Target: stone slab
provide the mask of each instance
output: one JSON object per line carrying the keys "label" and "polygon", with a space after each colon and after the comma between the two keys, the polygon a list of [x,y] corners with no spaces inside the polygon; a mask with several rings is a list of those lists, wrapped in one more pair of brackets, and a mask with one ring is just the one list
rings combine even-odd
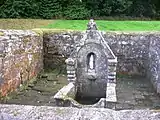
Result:
{"label": "stone slab", "polygon": [[3,120],[159,120],[160,118],[160,112],[156,111],[146,110],[126,110],[116,111],[108,109],[102,108],[82,108],[82,109],[70,107],[59,107],[41,106],[35,106],[17,105],[4,105],[0,104],[0,119]]}
{"label": "stone slab", "polygon": [[106,101],[109,102],[117,102],[116,89],[116,84],[114,83],[107,83],[106,97]]}
{"label": "stone slab", "polygon": [[75,85],[74,84],[70,82],[70,83],[59,90],[54,97],[54,99],[61,99],[65,100],[65,98],[68,98],[67,94],[72,91],[75,87]]}

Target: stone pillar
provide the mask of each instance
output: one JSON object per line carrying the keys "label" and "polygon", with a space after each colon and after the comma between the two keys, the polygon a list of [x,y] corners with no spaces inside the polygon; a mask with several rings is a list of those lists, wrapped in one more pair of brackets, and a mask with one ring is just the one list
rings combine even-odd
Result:
{"label": "stone pillar", "polygon": [[108,59],[108,79],[106,91],[106,106],[104,106],[111,109],[115,109],[117,100],[116,91],[116,71],[117,61],[117,57],[114,58],[116,59]]}
{"label": "stone pillar", "polygon": [[65,61],[67,65],[67,79],[70,83],[71,82],[75,83],[76,79],[75,68],[75,60],[72,58],[67,58],[69,59],[65,59],[67,60]]}
{"label": "stone pillar", "polygon": [[117,58],[113,59],[108,59],[108,83],[116,83],[116,70],[117,62]]}

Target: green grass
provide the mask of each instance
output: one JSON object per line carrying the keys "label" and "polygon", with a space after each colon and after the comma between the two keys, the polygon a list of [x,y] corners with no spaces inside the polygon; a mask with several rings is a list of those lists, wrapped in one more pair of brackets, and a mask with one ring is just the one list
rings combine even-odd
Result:
{"label": "green grass", "polygon": [[[100,20],[96,20],[97,25],[99,30],[110,31],[160,31],[160,21],[110,21]],[[86,26],[88,22],[88,20],[57,20],[52,23],[42,28],[59,29],[63,29],[80,30],[86,30]]]}
{"label": "green grass", "polygon": [[[86,30],[86,26],[88,22],[88,20],[50,20],[32,19],[0,19],[0,29],[22,29],[22,30],[26,29],[43,28],[51,29],[68,30]],[[112,21],[100,20],[96,20],[97,25],[99,30],[108,31],[160,31],[160,21]]]}
{"label": "green grass", "polygon": [[51,23],[55,23],[54,22],[53,20],[48,20],[34,19],[0,19],[0,29],[20,29],[24,30],[28,29],[39,28],[45,26],[46,26]]}

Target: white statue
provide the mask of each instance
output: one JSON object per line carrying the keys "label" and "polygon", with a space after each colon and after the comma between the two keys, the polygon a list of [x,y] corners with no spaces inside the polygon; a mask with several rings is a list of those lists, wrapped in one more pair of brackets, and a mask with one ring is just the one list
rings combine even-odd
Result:
{"label": "white statue", "polygon": [[92,71],[94,68],[94,57],[92,53],[89,60],[89,67]]}

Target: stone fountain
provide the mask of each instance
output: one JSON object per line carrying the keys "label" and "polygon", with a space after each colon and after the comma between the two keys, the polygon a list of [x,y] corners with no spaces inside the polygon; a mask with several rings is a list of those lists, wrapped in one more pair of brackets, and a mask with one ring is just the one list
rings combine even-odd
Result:
{"label": "stone fountain", "polygon": [[75,45],[74,49],[70,55],[68,59],[66,59],[67,69],[67,75],[69,83],[66,87],[65,85],[61,90],[60,89],[54,97],[58,106],[66,106],[87,107],[102,107],[113,108],[114,110],[114,102],[115,104],[117,100],[116,97],[116,93],[115,89],[116,85],[116,73],[117,57],[116,57],[107,43],[104,38],[101,31],[98,31],[96,24],[92,18],[87,25],[87,29],[82,39]]}

